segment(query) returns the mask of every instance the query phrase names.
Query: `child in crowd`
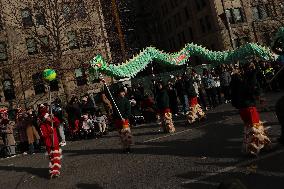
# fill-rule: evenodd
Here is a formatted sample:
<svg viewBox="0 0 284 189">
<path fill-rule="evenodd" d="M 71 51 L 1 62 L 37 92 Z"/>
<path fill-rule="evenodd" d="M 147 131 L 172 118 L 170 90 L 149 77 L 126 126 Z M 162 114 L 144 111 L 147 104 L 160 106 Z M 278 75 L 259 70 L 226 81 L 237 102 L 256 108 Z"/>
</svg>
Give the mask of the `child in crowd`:
<svg viewBox="0 0 284 189">
<path fill-rule="evenodd" d="M 100 109 L 96 111 L 96 115 L 94 121 L 97 124 L 99 128 L 99 132 L 100 136 L 107 134 L 106 130 L 107 124 L 107 116 L 102 114 L 102 112 Z"/>
<path fill-rule="evenodd" d="M 93 131 L 94 130 L 94 126 L 93 122 L 91 118 L 88 114 L 84 114 L 82 117 L 81 128 L 81 133 L 84 138 L 87 138 Z"/>
<path fill-rule="evenodd" d="M 14 122 L 10 121 L 8 117 L 8 113 L 6 108 L 1 108 L 0 111 L 0 132 L 2 136 L 3 141 L 5 146 L 5 156 L 8 157 L 14 157 L 16 154 L 15 149 L 15 145 L 16 145 L 13 133 L 14 125 L 15 125 Z"/>
</svg>

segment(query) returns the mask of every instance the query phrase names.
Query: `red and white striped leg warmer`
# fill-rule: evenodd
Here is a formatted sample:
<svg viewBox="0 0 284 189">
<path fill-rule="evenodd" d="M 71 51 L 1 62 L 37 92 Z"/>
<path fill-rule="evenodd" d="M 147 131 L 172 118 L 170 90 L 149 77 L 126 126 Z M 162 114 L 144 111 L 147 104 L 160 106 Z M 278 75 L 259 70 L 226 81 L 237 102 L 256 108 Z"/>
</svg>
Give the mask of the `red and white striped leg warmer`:
<svg viewBox="0 0 284 189">
<path fill-rule="evenodd" d="M 51 150 L 49 154 L 50 161 L 49 165 L 50 171 L 49 171 L 51 175 L 60 175 L 61 164 L 62 154 L 62 150 L 58 148 L 54 148 L 56 149 Z"/>
</svg>

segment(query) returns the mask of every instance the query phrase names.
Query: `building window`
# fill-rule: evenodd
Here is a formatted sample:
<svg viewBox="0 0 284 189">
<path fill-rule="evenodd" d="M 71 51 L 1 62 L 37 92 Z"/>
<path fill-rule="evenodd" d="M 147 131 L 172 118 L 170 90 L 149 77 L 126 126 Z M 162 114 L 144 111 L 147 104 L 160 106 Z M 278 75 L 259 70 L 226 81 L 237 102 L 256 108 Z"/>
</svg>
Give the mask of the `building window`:
<svg viewBox="0 0 284 189">
<path fill-rule="evenodd" d="M 72 20 L 72 8 L 70 3 L 64 3 L 63 6 L 63 15 L 64 19 L 68 21 L 71 20 Z"/>
<path fill-rule="evenodd" d="M 261 15 L 261 19 L 264 19 L 268 17 L 268 10 L 266 8 L 268 7 L 264 6 L 259 6 L 260 13 Z"/>
<path fill-rule="evenodd" d="M 29 56 L 30 55 L 37 54 L 38 52 L 37 48 L 37 44 L 34 38 L 28 38 L 27 40 L 26 38 L 26 43 Z"/>
<path fill-rule="evenodd" d="M 240 23 L 244 22 L 244 18 L 243 16 L 242 9 L 240 8 L 236 8 L 232 9 L 228 9 L 224 12 L 226 12 L 226 16 L 230 24 Z"/>
<path fill-rule="evenodd" d="M 244 22 L 243 14 L 242 13 L 242 9 L 240 8 L 237 8 L 233 9 L 234 24 L 235 23 L 240 23 Z"/>
<path fill-rule="evenodd" d="M 2 16 L 0 14 L 0 31 L 4 29 L 3 24 Z"/>
<path fill-rule="evenodd" d="M 3 83 L 3 90 L 5 98 L 6 101 L 13 100 L 16 98 L 15 95 L 14 87 L 13 85 L 13 81 L 10 79 L 6 79 L 8 80 L 4 80 Z"/>
<path fill-rule="evenodd" d="M 77 35 L 75 31 L 69 31 L 67 34 L 69 42 L 69 48 L 72 49 L 77 49 L 79 48 Z"/>
<path fill-rule="evenodd" d="M 78 86 L 82 86 L 87 84 L 87 81 L 85 73 L 83 69 L 81 68 L 75 70 L 75 74 L 77 85 Z"/>
<path fill-rule="evenodd" d="M 43 73 L 37 73 L 33 75 L 32 76 L 34 90 L 36 95 L 45 93 L 45 89 L 44 80 L 42 74 Z"/>
<path fill-rule="evenodd" d="M 6 61 L 8 59 L 7 52 L 7 47 L 5 42 L 0 42 L 0 61 Z"/>
<path fill-rule="evenodd" d="M 38 8 L 38 9 L 35 16 L 36 20 L 37 27 L 38 26 L 45 26 L 46 25 L 46 21 L 44 13 L 44 9 L 42 8 Z"/>
<path fill-rule="evenodd" d="M 58 79 L 57 81 L 57 79 L 55 80 L 50 81 L 49 86 L 50 84 L 50 90 L 53 91 L 59 91 Z"/>
<path fill-rule="evenodd" d="M 207 30 L 210 31 L 212 30 L 212 26 L 210 21 L 210 17 L 208 15 L 205 17 L 206 27 L 207 25 Z"/>
<path fill-rule="evenodd" d="M 272 14 L 270 9 L 268 5 L 259 5 L 252 7 L 253 15 L 253 20 L 257 20 L 264 19 L 268 17 Z"/>
<path fill-rule="evenodd" d="M 253 16 L 253 20 L 257 20 L 261 19 L 260 12 L 258 6 L 253 6 L 255 7 L 252 7 Z"/>
<path fill-rule="evenodd" d="M 76 17 L 79 19 L 85 19 L 87 16 L 85 5 L 83 1 L 81 0 L 78 2 L 76 2 Z"/>
<path fill-rule="evenodd" d="M 84 48 L 88 47 L 92 47 L 93 45 L 93 43 L 91 31 L 92 30 L 84 29 L 82 30 L 81 31 L 81 46 Z"/>
<path fill-rule="evenodd" d="M 33 26 L 33 23 L 31 11 L 31 10 L 27 8 L 25 9 L 24 9 L 21 11 L 22 21 L 24 27 L 29 27 Z"/>
<path fill-rule="evenodd" d="M 6 101 L 14 100 L 16 98 L 15 93 L 13 81 L 11 75 L 8 73 L 4 72 L 4 80 L 2 84 L 3 84 L 3 88 L 4 96 Z"/>
<path fill-rule="evenodd" d="M 234 22 L 232 11 L 231 9 L 226 9 L 225 11 L 227 19 L 228 19 L 229 23 L 233 24 Z"/>
</svg>

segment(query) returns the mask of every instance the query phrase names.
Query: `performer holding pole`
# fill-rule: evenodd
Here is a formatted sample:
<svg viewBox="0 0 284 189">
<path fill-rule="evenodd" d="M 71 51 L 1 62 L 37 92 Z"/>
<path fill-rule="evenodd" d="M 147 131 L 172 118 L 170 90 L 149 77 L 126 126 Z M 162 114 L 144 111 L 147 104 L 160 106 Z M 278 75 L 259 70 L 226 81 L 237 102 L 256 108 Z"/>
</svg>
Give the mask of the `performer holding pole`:
<svg viewBox="0 0 284 189">
<path fill-rule="evenodd" d="M 232 88 L 232 105 L 238 109 L 239 109 L 241 119 L 242 119 L 245 125 L 244 126 L 243 152 L 247 154 L 257 156 L 261 150 L 265 147 L 270 147 L 271 142 L 267 134 L 262 122 L 260 121 L 260 117 L 256 107 L 256 102 L 259 97 L 259 86 L 256 77 L 256 73 L 255 66 L 252 62 L 246 65 L 246 66 L 244 75 L 240 75 L 243 73 L 236 73 L 232 76 L 232 80 L 231 84 Z"/>
<path fill-rule="evenodd" d="M 133 143 L 133 138 L 130 127 L 129 122 L 129 117 L 131 113 L 131 106 L 129 100 L 125 97 L 126 93 L 125 89 L 122 86 L 118 91 L 118 93 L 116 99 L 114 99 L 108 86 L 104 79 L 103 80 L 102 75 L 100 75 L 102 81 L 109 95 L 114 106 L 113 114 L 113 118 L 115 121 L 115 125 L 118 130 L 120 137 L 123 150 L 124 153 L 131 153 L 131 146 Z"/>
<path fill-rule="evenodd" d="M 56 178 L 60 176 L 62 153 L 61 149 L 59 147 L 59 141 L 57 133 L 57 129 L 53 127 L 58 127 L 60 123 L 59 119 L 53 116 L 52 112 L 51 103 L 51 95 L 50 86 L 48 86 L 49 98 L 49 107 L 46 105 L 40 105 L 39 110 L 39 117 L 40 127 L 43 139 L 45 143 L 46 150 L 48 154 L 50 162 L 49 165 L 50 171 L 49 169 L 50 177 L 51 179 Z M 56 75 L 55 71 L 50 69 L 46 69 L 44 72 L 44 77 L 47 81 L 51 81 L 55 79 Z"/>
</svg>

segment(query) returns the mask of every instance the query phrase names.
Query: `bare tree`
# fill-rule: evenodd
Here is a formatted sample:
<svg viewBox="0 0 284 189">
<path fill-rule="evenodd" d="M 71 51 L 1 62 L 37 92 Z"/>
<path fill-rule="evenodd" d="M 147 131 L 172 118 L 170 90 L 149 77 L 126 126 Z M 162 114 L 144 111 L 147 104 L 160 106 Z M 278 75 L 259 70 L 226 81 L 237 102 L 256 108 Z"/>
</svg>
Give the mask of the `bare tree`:
<svg viewBox="0 0 284 189">
<path fill-rule="evenodd" d="M 102 43 L 101 29 L 102 25 L 97 22 L 93 22 L 90 15 L 95 13 L 98 14 L 96 5 L 98 6 L 97 1 L 87 0 L 89 1 L 77 0 L 39 0 L 35 1 L 29 0 L 1 0 L 3 20 L 5 23 L 5 27 L 11 31 L 20 31 L 21 34 L 29 38 L 27 43 L 35 44 L 40 48 L 37 57 L 44 60 L 48 66 L 57 70 L 63 86 L 66 95 L 68 98 L 67 89 L 67 83 L 64 78 L 67 71 L 75 69 L 82 66 L 82 62 L 85 62 L 91 59 L 96 53 L 93 49 Z M 13 47 L 18 52 L 22 50 L 15 46 Z M 18 54 L 14 56 L 18 59 L 23 56 Z M 72 54 L 72 49 L 76 49 L 76 55 Z M 91 47 L 88 50 L 84 47 Z"/>
</svg>

